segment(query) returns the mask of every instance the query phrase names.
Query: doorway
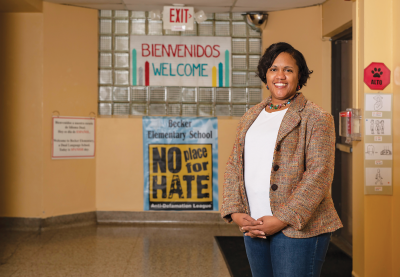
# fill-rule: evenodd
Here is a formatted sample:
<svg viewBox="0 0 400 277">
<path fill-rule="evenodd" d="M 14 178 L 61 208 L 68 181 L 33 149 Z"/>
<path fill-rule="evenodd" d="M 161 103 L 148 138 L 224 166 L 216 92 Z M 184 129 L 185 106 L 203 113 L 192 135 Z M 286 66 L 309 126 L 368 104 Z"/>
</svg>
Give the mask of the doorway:
<svg viewBox="0 0 400 277">
<path fill-rule="evenodd" d="M 335 171 L 332 186 L 332 196 L 335 207 L 343 223 L 344 227 L 334 232 L 332 240 L 336 245 L 349 255 L 352 256 L 352 162 L 351 144 L 345 144 L 345 138 L 339 136 L 339 112 L 344 111 L 348 108 L 352 108 L 353 105 L 352 100 L 352 29 L 350 28 L 341 33 L 336 36 L 331 38 L 332 48 L 332 113 L 335 123 L 336 140 L 337 146 L 335 152 Z"/>
</svg>

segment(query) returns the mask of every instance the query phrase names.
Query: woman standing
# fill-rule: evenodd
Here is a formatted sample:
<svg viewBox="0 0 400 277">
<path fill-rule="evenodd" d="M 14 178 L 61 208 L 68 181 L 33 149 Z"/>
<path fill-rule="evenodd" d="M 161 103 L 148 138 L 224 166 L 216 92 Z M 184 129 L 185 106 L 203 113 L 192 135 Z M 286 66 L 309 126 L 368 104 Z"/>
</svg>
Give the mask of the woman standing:
<svg viewBox="0 0 400 277">
<path fill-rule="evenodd" d="M 330 192 L 334 167 L 335 136 L 333 119 L 331 115 L 304 97 L 300 91 L 307 81 L 311 73 L 302 54 L 287 43 L 277 43 L 270 46 L 263 55 L 258 66 L 258 74 L 272 95 L 252 108 L 241 118 L 232 152 L 227 163 L 221 212 L 223 218 L 228 222 L 234 221 L 244 234 L 247 257 L 254 277 L 263 276 L 288 277 L 319 276 L 329 243 L 332 232 L 343 226 L 334 208 Z"/>
</svg>

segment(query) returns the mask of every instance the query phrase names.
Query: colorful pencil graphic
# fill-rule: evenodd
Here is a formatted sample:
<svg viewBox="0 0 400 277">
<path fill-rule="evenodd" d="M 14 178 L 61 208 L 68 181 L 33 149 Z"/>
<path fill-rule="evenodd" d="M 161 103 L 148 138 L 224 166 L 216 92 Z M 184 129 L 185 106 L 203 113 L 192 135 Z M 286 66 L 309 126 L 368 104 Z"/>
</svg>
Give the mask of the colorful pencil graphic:
<svg viewBox="0 0 400 277">
<path fill-rule="evenodd" d="M 218 75 L 219 83 L 219 87 L 223 87 L 223 67 L 222 63 L 219 63 L 218 68 L 219 66 Z"/>
<path fill-rule="evenodd" d="M 215 66 L 213 66 L 212 69 L 212 87 L 216 87 L 217 85 L 217 70 Z"/>
<path fill-rule="evenodd" d="M 137 85 L 137 58 L 136 49 L 133 49 L 132 52 L 132 85 L 135 86 Z"/>
<path fill-rule="evenodd" d="M 230 85 L 230 81 L 229 83 L 230 77 L 229 79 L 230 75 L 229 68 L 230 68 L 229 61 L 230 60 L 229 57 L 229 52 L 227 49 L 225 52 L 225 87 L 229 87 Z"/>
<path fill-rule="evenodd" d="M 138 85 L 141 86 L 143 86 L 143 67 L 139 67 L 138 81 Z"/>
<path fill-rule="evenodd" d="M 145 63 L 145 86 L 149 86 L 150 84 L 150 75 L 149 77 L 150 73 L 149 63 L 147 60 Z"/>
</svg>

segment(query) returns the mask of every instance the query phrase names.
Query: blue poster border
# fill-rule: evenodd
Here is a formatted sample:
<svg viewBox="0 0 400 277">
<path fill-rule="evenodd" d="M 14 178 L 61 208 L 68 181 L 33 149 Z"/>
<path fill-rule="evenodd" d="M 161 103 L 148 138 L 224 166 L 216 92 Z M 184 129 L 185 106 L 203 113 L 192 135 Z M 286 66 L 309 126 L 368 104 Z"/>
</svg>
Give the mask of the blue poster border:
<svg viewBox="0 0 400 277">
<path fill-rule="evenodd" d="M 143 163 L 144 185 L 143 198 L 144 196 L 144 211 L 150 211 L 149 202 L 149 174 L 150 170 L 149 157 L 149 152 L 148 148 L 150 144 L 181 144 L 212 143 L 212 171 L 213 179 L 212 177 L 213 207 L 212 211 L 218 211 L 219 208 L 218 203 L 218 194 L 219 196 L 218 187 L 218 121 L 216 117 L 175 117 L 153 116 L 146 116 L 142 118 L 143 144 Z M 163 123 L 170 120 L 175 121 L 187 121 L 196 122 L 192 128 L 198 128 L 210 123 L 215 134 L 213 141 L 196 140 L 196 142 L 187 140 L 188 141 L 182 141 L 175 139 L 157 139 L 150 143 L 147 138 L 148 126 L 154 122 L 160 128 Z"/>
</svg>

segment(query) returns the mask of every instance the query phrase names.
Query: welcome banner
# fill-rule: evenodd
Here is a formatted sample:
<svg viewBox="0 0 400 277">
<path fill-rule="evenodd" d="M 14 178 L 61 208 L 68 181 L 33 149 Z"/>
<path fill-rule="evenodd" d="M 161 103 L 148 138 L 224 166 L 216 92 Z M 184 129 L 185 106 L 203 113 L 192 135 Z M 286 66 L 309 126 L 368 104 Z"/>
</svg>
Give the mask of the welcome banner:
<svg viewBox="0 0 400 277">
<path fill-rule="evenodd" d="M 231 83 L 231 37 L 215 37 L 155 36 L 130 36 L 130 48 L 132 60 L 131 69 L 131 84 L 134 86 L 191 86 L 214 87 L 229 87 Z"/>
<path fill-rule="evenodd" d="M 143 117 L 144 183 L 144 210 L 218 210 L 218 131 L 216 118 L 172 117 Z"/>
</svg>

